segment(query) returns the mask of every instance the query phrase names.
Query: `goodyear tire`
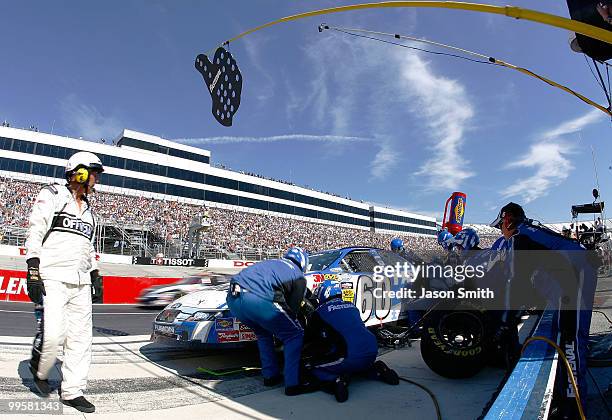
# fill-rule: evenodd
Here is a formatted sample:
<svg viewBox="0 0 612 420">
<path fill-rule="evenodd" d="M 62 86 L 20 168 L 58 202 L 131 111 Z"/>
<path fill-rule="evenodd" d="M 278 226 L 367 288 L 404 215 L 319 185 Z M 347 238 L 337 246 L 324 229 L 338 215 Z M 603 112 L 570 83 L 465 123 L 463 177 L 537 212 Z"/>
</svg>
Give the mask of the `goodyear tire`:
<svg viewBox="0 0 612 420">
<path fill-rule="evenodd" d="M 428 367 L 441 376 L 454 379 L 471 377 L 477 373 L 486 365 L 488 357 L 487 353 L 486 338 L 489 333 L 487 326 L 486 313 L 476 303 L 463 302 L 450 302 L 439 310 L 432 311 L 424 321 L 421 342 L 421 354 Z"/>
</svg>

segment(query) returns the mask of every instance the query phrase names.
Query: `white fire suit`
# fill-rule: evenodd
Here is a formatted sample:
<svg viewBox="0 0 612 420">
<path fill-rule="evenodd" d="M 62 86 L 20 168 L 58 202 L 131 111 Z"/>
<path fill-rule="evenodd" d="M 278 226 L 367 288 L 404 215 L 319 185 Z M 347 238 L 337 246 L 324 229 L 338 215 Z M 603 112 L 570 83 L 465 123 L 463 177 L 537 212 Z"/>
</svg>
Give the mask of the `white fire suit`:
<svg viewBox="0 0 612 420">
<path fill-rule="evenodd" d="M 25 245 L 27 252 L 26 258 L 40 258 L 39 272 L 46 291 L 43 301 L 44 313 L 34 343 L 30 364 L 33 371 L 37 372 L 39 379 L 47 379 L 50 371 L 55 363 L 59 346 L 63 346 L 64 356 L 62 370 L 61 399 L 75 399 L 83 394 L 91 361 L 92 329 L 91 281 L 89 273 L 97 268 L 93 241 L 95 226 L 95 220 L 88 203 L 84 201 L 80 209 L 70 190 L 64 185 L 50 185 L 43 188 L 38 195 L 30 215 L 28 236 Z"/>
</svg>

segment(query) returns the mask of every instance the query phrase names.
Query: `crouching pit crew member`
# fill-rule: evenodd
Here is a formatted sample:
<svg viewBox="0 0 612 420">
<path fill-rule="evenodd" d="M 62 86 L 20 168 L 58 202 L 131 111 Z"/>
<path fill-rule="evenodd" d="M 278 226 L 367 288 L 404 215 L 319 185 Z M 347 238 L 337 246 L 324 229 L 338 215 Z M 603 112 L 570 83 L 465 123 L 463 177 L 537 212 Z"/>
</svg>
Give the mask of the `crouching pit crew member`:
<svg viewBox="0 0 612 420">
<path fill-rule="evenodd" d="M 282 378 L 274 350 L 273 336 L 282 341 L 284 349 L 284 374 L 285 394 L 291 396 L 318 390 L 316 384 L 300 381 L 300 361 L 303 343 L 304 332 L 296 316 L 306 291 L 306 282 L 304 275 L 308 265 L 308 256 L 301 248 L 293 247 L 288 250 L 283 258 L 263 261 L 246 268 L 231 279 L 227 299 L 228 308 L 240 321 L 255 331 L 257 339 L 265 385 L 272 386 L 281 382 Z"/>
<path fill-rule="evenodd" d="M 29 367 L 34 377 L 34 385 L 41 395 L 48 396 L 51 391 L 48 376 L 56 361 L 58 345 L 63 346 L 64 358 L 61 370 L 62 378 L 60 399 L 65 404 L 87 413 L 95 412 L 95 407 L 83 396 L 91 360 L 92 332 L 92 283 L 101 284 L 101 278 L 98 272 L 93 242 L 95 227 L 95 220 L 87 200 L 103 168 L 100 160 L 92 153 L 78 152 L 69 159 L 65 168 L 66 185 L 47 185 L 38 194 L 30 215 L 28 235 L 25 246 L 27 250 L 27 288 L 29 297 L 36 306 L 38 326 Z M 96 287 L 97 295 L 101 291 Z"/>
<path fill-rule="evenodd" d="M 316 310 L 308 317 L 307 336 L 312 339 L 312 344 L 317 354 L 315 359 L 307 362 L 308 373 L 320 381 L 323 389 L 334 394 L 338 402 L 345 402 L 348 398 L 348 386 L 350 375 L 360 373 L 369 378 L 382 380 L 387 383 L 395 385 L 399 384 L 399 378 L 395 371 L 387 367 L 383 361 L 376 361 L 378 353 L 378 346 L 376 338 L 365 326 L 360 317 L 359 311 L 353 303 L 343 301 L 340 282 L 332 280 L 326 280 L 318 286 L 314 293 L 317 306 Z"/>
</svg>

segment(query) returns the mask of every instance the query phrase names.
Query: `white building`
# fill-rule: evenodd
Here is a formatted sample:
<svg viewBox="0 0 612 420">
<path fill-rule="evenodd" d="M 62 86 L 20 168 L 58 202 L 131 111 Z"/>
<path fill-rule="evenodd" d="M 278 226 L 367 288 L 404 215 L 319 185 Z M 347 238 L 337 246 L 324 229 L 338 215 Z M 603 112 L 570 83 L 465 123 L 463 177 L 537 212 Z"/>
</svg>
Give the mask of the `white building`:
<svg viewBox="0 0 612 420">
<path fill-rule="evenodd" d="M 210 166 L 210 151 L 166 140 L 159 137 L 125 129 L 112 145 L 32 131 L 0 126 L 0 174 L 7 177 L 44 182 L 56 182 L 63 179 L 64 166 L 68 157 L 77 151 L 90 151 L 99 156 L 106 169 L 100 180 L 99 190 L 131 195 L 144 195 L 160 199 L 188 201 L 213 207 L 226 207 L 249 212 L 266 213 L 368 230 L 383 231 L 389 233 L 408 233 L 430 235 L 436 234 L 436 218 L 375 206 L 366 203 L 312 190 L 286 183 Z"/>
</svg>

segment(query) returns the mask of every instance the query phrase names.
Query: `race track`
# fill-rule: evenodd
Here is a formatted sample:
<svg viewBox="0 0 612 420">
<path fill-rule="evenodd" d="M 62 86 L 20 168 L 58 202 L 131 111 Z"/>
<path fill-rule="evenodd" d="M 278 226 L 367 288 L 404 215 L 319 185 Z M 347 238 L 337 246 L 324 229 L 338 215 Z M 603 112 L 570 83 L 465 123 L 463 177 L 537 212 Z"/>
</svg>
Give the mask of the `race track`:
<svg viewBox="0 0 612 420">
<path fill-rule="evenodd" d="M 64 406 L 64 413 L 79 418 L 137 419 L 218 417 L 223 418 L 335 418 L 341 417 L 366 418 L 404 418 L 435 419 L 435 411 L 430 398 L 423 390 L 403 382 L 398 386 L 391 386 L 378 382 L 356 379 L 351 383 L 349 403 L 337 404 L 333 397 L 322 392 L 289 398 L 282 393 L 282 387 L 265 388 L 257 371 L 217 377 L 197 372 L 198 366 L 213 370 L 258 366 L 258 355 L 255 348 L 210 351 L 189 351 L 180 347 L 148 342 L 152 321 L 159 309 L 144 309 L 129 305 L 94 305 L 94 329 L 93 358 L 89 376 L 87 395 L 97 407 L 97 413 L 84 415 Z M 418 339 L 409 347 L 393 350 L 381 349 L 381 358 L 402 375 L 428 387 L 438 398 L 444 419 L 477 418 L 497 388 L 503 376 L 503 370 L 489 367 L 472 378 L 461 380 L 450 380 L 436 375 L 422 361 Z M 34 320 L 31 303 L 0 302 L 0 385 L 4 399 L 41 401 L 32 390 L 32 378 L 27 368 L 34 331 Z M 598 285 L 596 307 L 609 315 L 612 310 L 611 279 L 607 278 Z M 600 400 L 591 386 L 588 399 L 593 418 L 604 418 Z M 592 332 L 605 331 L 609 328 L 603 315 L 594 313 Z M 604 388 L 610 379 L 603 369 L 593 369 L 593 374 Z M 61 356 L 50 379 L 55 388 L 59 386 Z M 520 335 L 524 339 L 535 323 L 535 318 L 525 322 Z M 0 415 L 3 419 L 25 419 L 24 415 L 11 415 L 3 411 Z M 58 394 L 53 393 L 49 400 L 57 402 Z"/>
<path fill-rule="evenodd" d="M 105 336 L 150 335 L 152 322 L 162 308 L 144 308 L 133 305 L 111 305 L 93 304 L 93 316 L 94 336 Z M 35 320 L 33 312 L 34 305 L 29 302 L 0 302 L 0 336 L 33 337 L 35 332 Z"/>
</svg>

